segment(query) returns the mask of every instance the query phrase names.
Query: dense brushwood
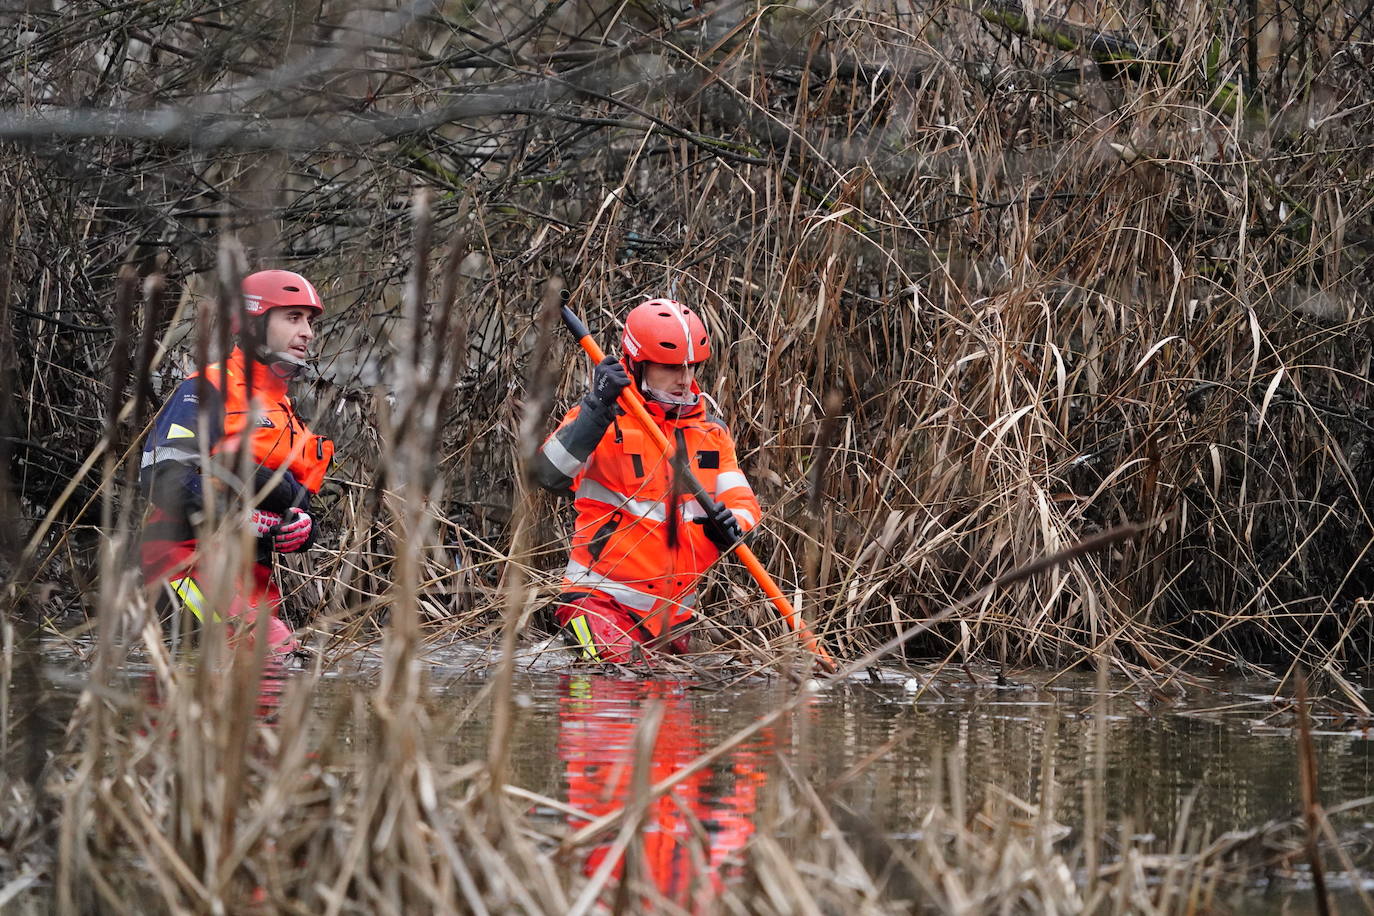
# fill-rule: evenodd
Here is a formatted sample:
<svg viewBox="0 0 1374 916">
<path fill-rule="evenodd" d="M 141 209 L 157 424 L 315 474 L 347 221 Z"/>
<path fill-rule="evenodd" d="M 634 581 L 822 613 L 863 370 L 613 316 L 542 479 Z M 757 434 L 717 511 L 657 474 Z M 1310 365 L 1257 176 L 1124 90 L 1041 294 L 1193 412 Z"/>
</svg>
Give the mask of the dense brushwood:
<svg viewBox="0 0 1374 916">
<path fill-rule="evenodd" d="M 324 546 L 292 580 L 295 619 L 346 621 L 359 633 L 387 620 L 396 549 L 388 451 L 389 406 L 412 368 L 454 380 L 442 394 L 424 491 L 435 534 L 420 550 L 422 622 L 474 632 L 495 624 L 507 579 L 523 405 L 547 405 L 541 433 L 587 377 L 572 341 L 552 340 L 554 398 L 526 388 L 541 286 L 556 275 L 607 345 L 624 310 L 643 294 L 672 294 L 702 306 L 719 344 L 704 381 L 735 428 L 746 466 L 771 514 L 756 548 L 838 654 L 851 656 L 1034 558 L 1126 521 L 1149 525 L 1140 539 L 1000 592 L 909 646 L 909 652 L 1067 665 L 1107 645 L 1129 663 L 1292 659 L 1333 672 L 1367 661 L 1371 542 L 1367 307 L 1371 219 L 1369 19 L 1357 10 L 1266 1 L 1174 10 L 1128 5 L 1029 12 L 1011 4 L 798 6 L 554 3 L 373 10 L 343 2 L 83 5 L 2 14 L 10 105 L 0 118 L 5 358 L 10 392 L 3 434 L 22 537 L 34 539 L 19 582 L 54 582 L 46 614 L 90 609 L 102 464 L 82 465 L 106 435 L 109 402 L 133 396 L 133 383 L 109 372 L 134 360 L 142 330 L 155 334 L 154 405 L 190 362 L 222 239 L 237 238 L 252 264 L 286 264 L 315 278 L 329 301 L 318 375 L 301 391 L 315 424 L 339 441 L 341 461 L 327 490 Z M 712 596 L 714 636 L 753 640 L 770 613 L 743 578 L 726 572 Z M 567 519 L 541 503 L 531 524 L 533 574 L 547 596 Z M 116 319 L 116 274 L 166 275 L 169 295 L 158 316 L 136 295 L 127 329 Z M 406 273 L 422 259 L 436 278 L 413 314 L 402 309 Z M 429 189 L 432 230 L 417 252 L 408 202 L 415 187 Z M 145 409 L 114 426 L 117 447 L 136 441 Z M 829 451 L 816 452 L 826 397 L 836 399 Z M 122 474 L 111 474 L 120 507 L 138 508 Z"/>
<path fill-rule="evenodd" d="M 17 912 L 586 912 L 599 904 L 670 910 L 645 887 L 604 894 L 574 864 L 588 837 L 558 836 L 509 784 L 513 655 L 556 583 L 567 516 L 522 481 L 519 458 L 584 384 L 587 367 L 546 318 L 562 287 L 608 345 L 618 316 L 644 294 L 677 295 L 707 313 L 718 353 L 705 375 L 770 515 L 755 547 L 838 658 L 851 658 L 938 614 L 939 622 L 905 645 L 911 655 L 1071 664 L 1135 671 L 1145 702 L 1170 697 L 1177 665 L 1303 660 L 1338 699 L 1361 705 L 1343 673 L 1368 662 L 1372 524 L 1368 322 L 1372 17 L 1356 3 L 1108 4 L 1037 10 L 1007 4 L 558 2 L 469 4 L 154 0 L 140 3 L 12 4 L 0 16 L 0 553 L 6 617 L 0 675 L 0 901 Z M 130 565 L 139 504 L 129 463 L 149 414 L 199 352 L 216 350 L 215 265 L 239 260 L 301 270 L 327 295 L 318 373 L 302 386 L 301 407 L 340 447 L 320 515 L 323 545 L 285 571 L 292 611 L 322 653 L 316 674 L 298 676 L 268 725 L 258 720 L 260 657 L 230 654 L 212 626 L 192 662 L 163 636 Z M 1198 912 L 1333 837 L 1314 801 L 1304 819 L 1201 845 L 1183 827 L 1169 857 L 1091 817 L 1068 849 L 1054 817 L 1054 762 L 1046 754 L 1039 798 L 998 802 L 970 817 L 954 771 L 914 841 L 897 843 L 796 776 L 772 790 L 722 912 L 820 912 Z M 451 714 L 488 717 L 487 759 L 452 765 L 424 703 L 423 639 L 500 635 L 489 702 Z M 752 665 L 798 656 L 746 579 L 727 567 L 713 582 L 705 635 Z M 383 643 L 370 703 L 328 690 L 320 672 L 373 639 Z M 40 635 L 70 655 L 84 687 L 73 711 L 41 691 Z M 1040 558 L 1122 525 L 1140 535 L 1011 576 Z M 220 519 L 213 576 L 233 571 L 244 547 Z M 1091 741 L 1100 756 L 1107 718 L 1099 708 Z"/>
</svg>

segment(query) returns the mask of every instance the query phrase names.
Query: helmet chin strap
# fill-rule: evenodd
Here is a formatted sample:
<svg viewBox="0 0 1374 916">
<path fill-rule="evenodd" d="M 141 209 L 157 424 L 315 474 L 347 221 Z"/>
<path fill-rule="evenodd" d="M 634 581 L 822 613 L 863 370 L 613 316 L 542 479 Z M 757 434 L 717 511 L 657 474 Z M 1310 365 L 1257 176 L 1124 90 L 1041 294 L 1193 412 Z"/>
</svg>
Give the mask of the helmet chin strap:
<svg viewBox="0 0 1374 916">
<path fill-rule="evenodd" d="M 647 396 L 666 406 L 677 407 L 688 407 L 696 405 L 699 399 L 695 393 L 689 392 L 685 395 L 679 397 L 645 385 L 641 387 Z"/>
<path fill-rule="evenodd" d="M 245 327 L 239 335 L 239 344 L 246 351 L 250 349 L 256 361 L 262 364 L 280 378 L 287 381 L 297 378 L 309 367 L 308 363 L 289 353 L 270 350 L 265 342 L 266 330 L 266 315 L 251 318 L 254 324 L 251 328 Z"/>
<path fill-rule="evenodd" d="M 690 392 L 686 395 L 679 397 L 651 387 L 644 382 L 644 361 L 625 357 L 636 387 L 647 397 L 661 404 L 667 408 L 679 408 L 695 406 L 699 400 L 699 396 Z"/>
<path fill-rule="evenodd" d="M 278 377 L 288 381 L 296 378 L 303 374 L 308 367 L 308 363 L 289 353 L 268 350 L 265 345 L 260 344 L 255 347 L 257 359 Z"/>
<path fill-rule="evenodd" d="M 302 375 L 309 366 L 307 362 L 291 354 L 283 352 L 275 352 L 270 354 L 270 360 L 269 365 L 273 372 L 286 380 L 294 379 Z"/>
<path fill-rule="evenodd" d="M 676 396 L 649 386 L 644 381 L 644 361 L 631 359 L 627 356 L 625 360 L 628 365 L 636 387 L 648 398 L 657 402 L 670 410 L 691 407 L 696 405 L 700 399 L 697 394 L 690 392 L 683 396 Z"/>
</svg>

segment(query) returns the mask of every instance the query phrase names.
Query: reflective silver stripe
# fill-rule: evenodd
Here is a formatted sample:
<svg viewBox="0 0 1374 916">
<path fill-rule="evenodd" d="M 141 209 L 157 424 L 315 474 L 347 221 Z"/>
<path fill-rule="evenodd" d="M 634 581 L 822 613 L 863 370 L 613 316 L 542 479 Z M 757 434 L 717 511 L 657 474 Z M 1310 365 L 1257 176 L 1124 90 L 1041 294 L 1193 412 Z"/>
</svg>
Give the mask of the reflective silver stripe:
<svg viewBox="0 0 1374 916">
<path fill-rule="evenodd" d="M 198 460 L 199 452 L 195 450 L 190 450 L 174 446 L 160 446 L 143 452 L 140 467 L 146 468 L 164 461 L 178 461 L 182 462 Z"/>
<path fill-rule="evenodd" d="M 594 480 L 584 479 L 579 485 L 575 495 L 575 503 L 585 498 L 608 504 L 634 515 L 653 521 L 662 522 L 667 519 L 662 502 L 632 499 L 624 496 Z"/>
<path fill-rule="evenodd" d="M 657 600 L 656 596 L 642 592 L 629 585 L 617 581 L 596 573 L 579 563 L 569 561 L 564 574 L 566 579 L 576 585 L 604 592 L 619 602 L 627 606 L 647 613 L 652 609 Z"/>
<path fill-rule="evenodd" d="M 556 434 L 548 439 L 542 449 L 544 455 L 561 473 L 570 478 L 574 477 L 585 467 L 586 461 L 580 461 L 567 450 Z"/>
<path fill-rule="evenodd" d="M 683 504 L 681 514 L 683 519 L 691 521 L 705 516 L 705 512 L 694 498 L 689 502 Z M 749 529 L 757 525 L 757 520 L 751 511 L 744 509 L 731 509 L 733 513 L 744 529 Z"/>
<path fill-rule="evenodd" d="M 199 620 L 204 623 L 205 597 L 199 586 L 190 576 L 169 580 L 166 584 L 172 591 L 194 615 Z M 212 616 L 216 622 L 220 622 L 221 618 L 217 613 Z"/>
<path fill-rule="evenodd" d="M 575 585 L 604 592 L 623 605 L 648 613 L 660 599 L 658 596 L 638 589 L 631 585 L 594 572 L 581 564 L 570 560 L 564 572 L 565 578 Z M 696 593 L 692 592 L 672 602 L 678 607 L 686 609 L 696 607 Z"/>
<path fill-rule="evenodd" d="M 725 491 L 741 487 L 752 490 L 745 475 L 737 471 L 726 471 L 718 474 L 715 481 L 715 492 L 717 496 Z"/>
<path fill-rule="evenodd" d="M 585 615 L 580 615 L 572 619 L 571 626 L 582 648 L 583 659 L 595 661 L 599 659 L 594 639 L 591 633 Z"/>
</svg>

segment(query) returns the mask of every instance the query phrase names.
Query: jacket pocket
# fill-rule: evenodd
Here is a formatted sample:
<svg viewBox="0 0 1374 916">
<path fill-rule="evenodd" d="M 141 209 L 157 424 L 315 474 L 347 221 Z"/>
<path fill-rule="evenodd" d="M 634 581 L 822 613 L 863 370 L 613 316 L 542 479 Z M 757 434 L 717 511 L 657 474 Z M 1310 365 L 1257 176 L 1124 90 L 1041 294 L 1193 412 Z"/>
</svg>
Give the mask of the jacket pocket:
<svg viewBox="0 0 1374 916">
<path fill-rule="evenodd" d="M 626 482 L 636 482 L 642 480 L 645 476 L 645 436 L 641 430 L 629 428 L 623 430 L 622 452 L 630 464 L 621 466 L 621 473 L 625 476 Z"/>
<path fill-rule="evenodd" d="M 615 510 L 610 517 L 593 535 L 588 545 L 588 550 L 593 562 L 597 562 L 612 536 L 623 518 L 623 513 Z"/>
</svg>

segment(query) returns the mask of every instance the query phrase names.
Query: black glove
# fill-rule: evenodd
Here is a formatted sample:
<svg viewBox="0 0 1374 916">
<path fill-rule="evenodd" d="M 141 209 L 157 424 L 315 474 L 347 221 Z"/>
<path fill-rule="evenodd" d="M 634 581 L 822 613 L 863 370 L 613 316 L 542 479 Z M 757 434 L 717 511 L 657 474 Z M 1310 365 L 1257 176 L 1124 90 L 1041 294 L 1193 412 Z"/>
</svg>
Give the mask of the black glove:
<svg viewBox="0 0 1374 916">
<path fill-rule="evenodd" d="M 730 551 L 735 545 L 744 539 L 745 535 L 732 511 L 721 502 L 717 501 L 707 511 L 705 516 L 693 519 L 694 523 L 701 524 L 708 539 L 723 553 Z"/>
<path fill-rule="evenodd" d="M 309 512 L 310 494 L 296 479 L 291 471 L 283 471 L 280 479 L 271 488 L 260 494 L 257 507 L 284 515 L 292 508 L 301 508 Z M 277 474 L 277 470 L 260 465 L 255 469 L 254 480 L 255 489 L 262 491 Z"/>
<path fill-rule="evenodd" d="M 624 366 L 616 356 L 607 356 L 595 368 L 588 397 L 608 408 L 614 405 L 622 391 L 630 384 L 630 378 Z"/>
</svg>

